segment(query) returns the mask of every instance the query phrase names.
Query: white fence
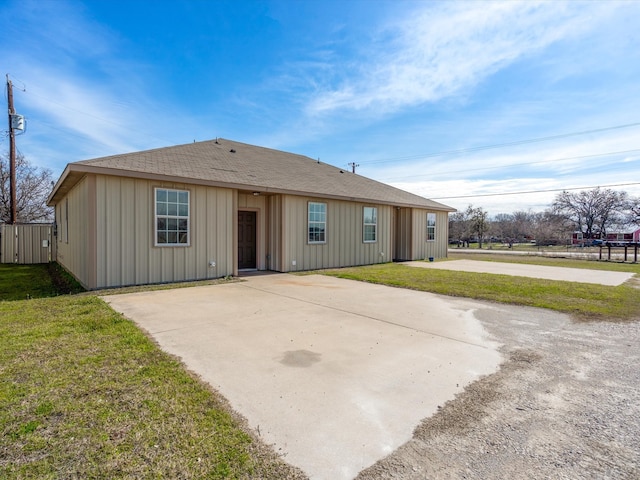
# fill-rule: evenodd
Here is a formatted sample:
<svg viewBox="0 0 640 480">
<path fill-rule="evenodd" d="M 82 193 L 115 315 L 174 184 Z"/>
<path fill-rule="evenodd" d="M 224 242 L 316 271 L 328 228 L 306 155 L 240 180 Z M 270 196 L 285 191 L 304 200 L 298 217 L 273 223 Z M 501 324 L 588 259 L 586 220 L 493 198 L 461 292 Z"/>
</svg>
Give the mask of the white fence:
<svg viewBox="0 0 640 480">
<path fill-rule="evenodd" d="M 47 263 L 55 260 L 55 243 L 53 233 L 53 225 L 49 224 L 28 224 L 8 225 L 4 224 L 0 226 L 0 263 L 32 264 Z"/>
</svg>

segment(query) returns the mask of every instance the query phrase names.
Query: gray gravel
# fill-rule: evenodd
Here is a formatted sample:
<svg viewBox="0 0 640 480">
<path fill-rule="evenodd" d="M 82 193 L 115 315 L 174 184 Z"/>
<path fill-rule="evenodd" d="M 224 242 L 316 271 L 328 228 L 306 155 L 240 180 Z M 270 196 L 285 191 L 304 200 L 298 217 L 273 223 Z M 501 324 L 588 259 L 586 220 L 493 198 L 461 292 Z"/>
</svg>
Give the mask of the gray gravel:
<svg viewBox="0 0 640 480">
<path fill-rule="evenodd" d="M 505 361 L 497 373 L 480 379 L 416 428 L 412 439 L 389 456 L 359 474 L 358 479 L 577 479 L 640 479 L 640 321 L 625 323 L 575 323 L 567 316 L 544 310 L 523 308 L 488 304 L 486 308 L 475 313 L 493 339 L 501 344 Z"/>
</svg>

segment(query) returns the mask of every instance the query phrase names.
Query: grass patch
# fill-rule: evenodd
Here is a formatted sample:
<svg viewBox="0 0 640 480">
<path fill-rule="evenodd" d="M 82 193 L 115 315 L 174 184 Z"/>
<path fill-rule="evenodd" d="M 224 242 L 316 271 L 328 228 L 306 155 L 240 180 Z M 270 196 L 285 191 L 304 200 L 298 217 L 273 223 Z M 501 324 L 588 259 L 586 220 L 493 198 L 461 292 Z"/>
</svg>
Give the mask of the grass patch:
<svg viewBox="0 0 640 480">
<path fill-rule="evenodd" d="M 34 298 L 54 296 L 58 293 L 50 277 L 47 264 L 35 265 L 26 265 L 0 264 L 0 300 L 23 300 L 29 298 Z"/>
<path fill-rule="evenodd" d="M 640 296 L 638 289 L 626 284 L 616 287 L 500 275 L 417 268 L 396 264 L 382 264 L 382 265 L 326 270 L 319 273 L 338 277 L 453 296 L 485 300 L 510 304 L 546 308 L 570 314 L 579 319 L 596 320 L 628 320 L 640 318 Z"/>
<path fill-rule="evenodd" d="M 0 264 L 0 301 L 9 301 L 48 297 L 71 293 L 78 293 L 84 291 L 81 285 L 57 263 L 50 263 L 46 264 L 25 265 L 11 264 Z"/>
<path fill-rule="evenodd" d="M 163 352 L 133 324 L 93 294 L 56 296 L 64 282 L 52 279 L 46 265 L 1 265 L 0 270 L 0 332 L 0 478 L 200 478 L 217 479 L 258 478 L 267 479 L 304 478 L 301 472 L 286 464 L 270 449 L 254 438 L 242 420 L 232 411 L 223 398 L 186 370 L 178 360 Z M 23 300 L 28 293 L 33 299 Z"/>
</svg>

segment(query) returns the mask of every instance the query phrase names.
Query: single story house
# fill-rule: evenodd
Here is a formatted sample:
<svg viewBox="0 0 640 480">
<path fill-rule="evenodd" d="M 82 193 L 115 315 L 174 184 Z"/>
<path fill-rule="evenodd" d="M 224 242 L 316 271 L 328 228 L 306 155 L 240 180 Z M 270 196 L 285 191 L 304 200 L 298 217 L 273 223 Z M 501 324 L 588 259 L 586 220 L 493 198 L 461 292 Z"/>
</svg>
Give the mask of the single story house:
<svg viewBox="0 0 640 480">
<path fill-rule="evenodd" d="M 447 257 L 448 213 L 456 210 L 447 206 L 304 156 L 222 139 L 207 141 L 69 163 L 48 198 L 48 205 L 55 207 L 57 261 L 89 289 L 216 278 L 232 275 L 247 269 L 287 272 L 381 263 L 389 261 Z"/>
</svg>

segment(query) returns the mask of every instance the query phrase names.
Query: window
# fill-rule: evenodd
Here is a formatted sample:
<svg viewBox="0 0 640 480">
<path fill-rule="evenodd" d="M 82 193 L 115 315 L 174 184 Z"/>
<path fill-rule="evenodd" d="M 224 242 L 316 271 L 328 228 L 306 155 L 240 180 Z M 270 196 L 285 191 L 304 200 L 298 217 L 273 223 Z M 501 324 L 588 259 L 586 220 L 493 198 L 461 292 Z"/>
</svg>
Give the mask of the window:
<svg viewBox="0 0 640 480">
<path fill-rule="evenodd" d="M 377 207 L 363 207 L 363 243 L 373 243 L 377 241 Z"/>
<path fill-rule="evenodd" d="M 427 241 L 435 241 L 436 237 L 436 214 L 434 213 L 427 213 L 427 238 L 426 236 Z"/>
<path fill-rule="evenodd" d="M 188 246 L 190 242 L 189 199 L 189 191 L 155 188 L 155 246 Z"/>
<path fill-rule="evenodd" d="M 308 207 L 308 244 L 319 243 L 326 243 L 326 203 L 321 203 L 309 202 Z"/>
</svg>

